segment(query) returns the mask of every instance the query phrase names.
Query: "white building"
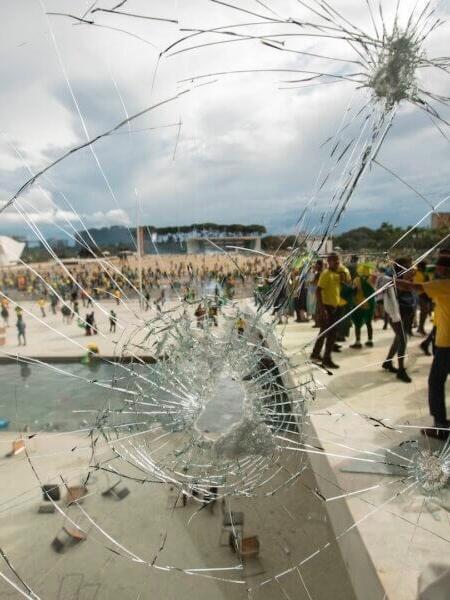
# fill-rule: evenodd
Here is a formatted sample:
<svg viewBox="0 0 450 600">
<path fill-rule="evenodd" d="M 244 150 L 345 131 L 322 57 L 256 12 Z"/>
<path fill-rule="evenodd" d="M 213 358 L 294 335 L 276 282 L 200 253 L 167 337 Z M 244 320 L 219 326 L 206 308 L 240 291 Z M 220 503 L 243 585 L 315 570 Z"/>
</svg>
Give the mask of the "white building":
<svg viewBox="0 0 450 600">
<path fill-rule="evenodd" d="M 261 238 L 257 236 L 237 236 L 233 237 L 214 237 L 208 238 L 198 237 L 194 237 L 187 239 L 187 254 L 214 254 L 219 253 L 224 250 L 228 252 L 235 252 L 244 251 L 248 249 L 257 251 L 261 251 Z"/>
<path fill-rule="evenodd" d="M 311 237 L 306 239 L 305 244 L 308 252 L 318 252 L 319 250 L 320 255 L 325 255 L 330 254 L 333 250 L 333 242 L 331 238 L 326 239 L 324 243 L 321 237 Z"/>
</svg>

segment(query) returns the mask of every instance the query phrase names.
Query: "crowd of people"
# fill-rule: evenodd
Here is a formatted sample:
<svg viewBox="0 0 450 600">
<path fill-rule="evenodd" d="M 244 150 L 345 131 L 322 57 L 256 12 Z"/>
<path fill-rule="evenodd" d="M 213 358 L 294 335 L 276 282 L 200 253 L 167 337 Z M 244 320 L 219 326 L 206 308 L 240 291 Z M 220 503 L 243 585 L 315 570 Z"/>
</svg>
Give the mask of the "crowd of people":
<svg viewBox="0 0 450 600">
<path fill-rule="evenodd" d="M 258 256 L 246 257 L 241 255 L 232 258 L 224 257 L 221 261 L 213 256 L 206 256 L 202 259 L 186 256 L 182 258 L 154 257 L 144 257 L 141 270 L 136 260 L 128 261 L 101 260 L 97 261 L 81 262 L 74 265 L 36 265 L 33 269 L 17 268 L 3 269 L 0 274 L 0 287 L 5 295 L 20 300 L 34 300 L 52 305 L 56 304 L 56 298 L 71 299 L 75 292 L 84 306 L 92 299 L 96 300 L 114 297 L 136 297 L 139 292 L 149 299 L 160 296 L 161 289 L 176 297 L 185 293 L 186 287 L 203 288 L 213 281 L 228 289 L 231 296 L 235 295 L 241 290 L 246 292 L 254 286 L 255 282 L 268 277 L 281 259 L 269 259 Z"/>
<path fill-rule="evenodd" d="M 61 314 L 62 322 L 67 325 L 74 323 L 84 330 L 86 336 L 96 335 L 98 331 L 94 309 L 96 303 L 108 299 L 112 300 L 118 305 L 131 298 L 140 298 L 145 311 L 155 308 L 160 313 L 169 299 L 181 299 L 192 302 L 206 294 L 219 296 L 231 299 L 248 295 L 259 280 L 268 278 L 281 259 L 269 259 L 256 256 L 249 257 L 238 255 L 231 260 L 226 257 L 221 260 L 214 256 L 177 258 L 171 257 L 145 257 L 140 276 L 137 261 L 123 260 L 117 264 L 112 261 L 85 261 L 72 265 L 36 265 L 31 269 L 15 268 L 3 269 L 0 274 L 0 287 L 2 291 L 1 316 L 5 325 L 9 327 L 10 311 L 10 298 L 19 306 L 23 300 L 35 301 L 40 319 L 46 319 L 49 314 Z M 109 332 L 114 334 L 118 321 L 117 313 L 112 309 L 109 314 Z M 25 345 L 23 311 L 21 310 L 20 322 L 16 323 L 21 345 Z"/>
<path fill-rule="evenodd" d="M 295 314 L 297 323 L 308 321 L 310 316 L 319 331 L 311 355 L 311 360 L 319 364 L 326 370 L 335 370 L 340 367 L 334 360 L 333 353 L 342 352 L 342 344 L 349 337 L 351 325 L 355 326 L 355 341 L 348 346 L 356 352 L 363 347 L 361 339 L 363 328 L 368 332 L 365 346 L 374 347 L 372 321 L 377 318 L 383 319 L 383 329 L 392 328 L 393 339 L 382 367 L 402 382 L 411 383 L 411 378 L 406 368 L 408 338 L 415 334 L 424 338 L 420 345 L 423 352 L 429 356 L 433 347 L 433 358 L 428 381 L 430 412 L 434 419 L 434 426 L 423 431 L 431 437 L 447 438 L 449 423 L 447 419 L 445 399 L 445 383 L 450 370 L 450 251 L 441 250 L 435 263 L 428 265 L 424 260 L 414 266 L 411 257 L 401 257 L 389 264 L 360 263 L 357 256 L 353 256 L 348 264 L 344 264 L 337 253 L 331 253 L 326 260 L 319 259 L 307 274 L 294 271 L 289 283 L 296 293 L 290 294 L 285 288 L 281 288 L 274 303 L 274 312 L 282 321 Z M 433 324 L 427 335 L 425 328 L 428 319 Z M 303 285 L 299 285 L 298 276 L 304 277 Z M 276 273 L 272 279 L 272 286 L 276 281 Z"/>
<path fill-rule="evenodd" d="M 411 383 L 411 378 L 406 366 L 408 339 L 414 334 L 423 337 L 420 347 L 425 354 L 434 356 L 429 378 L 429 404 L 436 426 L 427 433 L 435 437 L 443 436 L 448 425 L 445 404 L 445 384 L 450 368 L 450 252 L 441 250 L 434 265 L 422 261 L 414 266 L 411 257 L 400 257 L 390 263 L 361 262 L 356 255 L 344 263 L 336 252 L 318 260 L 307 270 L 302 261 L 287 273 L 280 260 L 258 257 L 239 257 L 231 270 L 226 261 L 211 260 L 198 263 L 170 259 L 162 269 L 154 264 L 143 269 L 140 283 L 137 267 L 125 263 L 113 268 L 100 264 L 79 264 L 67 271 L 59 266 L 46 271 L 4 270 L 1 275 L 2 290 L 1 316 L 5 325 L 9 325 L 9 295 L 13 289 L 22 298 L 35 300 L 41 319 L 47 318 L 48 304 L 53 315 L 60 311 L 65 324 L 75 321 L 88 337 L 98 332 L 93 306 L 99 300 L 110 298 L 118 305 L 130 296 L 137 296 L 138 286 L 142 285 L 142 300 L 145 311 L 152 306 L 160 312 L 168 298 L 181 298 L 192 303 L 206 293 L 215 298 L 233 299 L 239 289 L 247 296 L 253 289 L 255 303 L 259 306 L 272 302 L 274 314 L 281 322 L 287 322 L 292 315 L 298 323 L 312 322 L 318 333 L 310 358 L 330 372 L 339 368 L 335 358 L 354 329 L 354 338 L 348 347 L 354 352 L 374 345 L 373 320 L 383 319 L 383 329 L 391 328 L 394 337 L 381 367 L 402 382 Z M 26 345 L 26 327 L 19 301 L 15 308 L 18 345 Z M 200 325 L 206 314 L 217 325 L 217 314 L 199 304 L 193 315 Z M 117 313 L 112 308 L 109 313 L 109 333 L 115 333 L 118 319 Z M 433 323 L 427 334 L 428 321 Z"/>
</svg>

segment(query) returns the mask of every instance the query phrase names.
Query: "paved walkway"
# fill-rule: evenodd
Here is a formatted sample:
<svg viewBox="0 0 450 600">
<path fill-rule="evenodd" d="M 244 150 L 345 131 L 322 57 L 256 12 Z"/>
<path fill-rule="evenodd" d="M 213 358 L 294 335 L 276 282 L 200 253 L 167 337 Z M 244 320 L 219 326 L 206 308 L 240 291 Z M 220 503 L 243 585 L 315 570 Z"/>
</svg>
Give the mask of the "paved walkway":
<svg viewBox="0 0 450 600">
<path fill-rule="evenodd" d="M 246 586 L 256 587 L 251 598 L 266 600 L 289 598 L 300 600 L 353 600 L 353 594 L 337 546 L 333 545 L 299 571 L 261 587 L 259 583 L 298 563 L 334 538 L 323 503 L 308 490 L 316 485 L 312 472 L 306 473 L 303 483 L 283 490 L 273 497 L 231 500 L 231 509 L 243 511 L 245 516 L 244 535 L 258 535 L 261 543 L 260 563 L 250 563 L 247 571 L 205 571 L 205 575 L 245 580 L 246 584 L 227 583 L 174 571 L 166 572 L 120 557 L 115 552 L 128 555 L 104 535 L 75 507 L 68 508 L 67 515 L 89 532 L 87 541 L 59 556 L 49 544 L 67 521 L 59 514 L 37 514 L 41 493 L 25 456 L 21 453 L 18 457 L 0 459 L 3 484 L 0 488 L 0 516 L 1 546 L 24 579 L 42 599 L 55 600 L 150 600 L 154 598 L 186 599 L 243 600 L 248 598 Z M 156 565 L 195 569 L 216 569 L 236 566 L 237 562 L 229 547 L 218 545 L 222 515 L 219 505 L 212 515 L 209 508 L 193 516 L 200 506 L 191 500 L 186 507 L 174 508 L 167 486 L 124 481 L 131 493 L 122 501 L 104 497 L 100 493 L 115 481 L 96 471 L 89 480 L 89 494 L 82 506 L 96 524 L 125 548 L 151 564 L 157 555 Z M 61 482 L 61 476 L 70 484 L 78 484 L 86 473 L 90 452 L 89 440 L 78 435 L 40 435 L 27 442 L 31 460 L 43 482 Z M 0 580 L 0 598 L 16 598 L 17 594 Z M 0 434 L 1 454 L 10 446 L 12 434 Z M 111 453 L 103 447 L 99 457 L 107 458 Z M 287 461 L 285 467 L 295 472 L 296 465 Z"/>
<path fill-rule="evenodd" d="M 426 503 L 416 488 L 405 494 L 407 483 L 397 485 L 398 477 L 341 471 L 362 463 L 345 457 L 364 457 L 418 436 L 417 430 L 396 427 L 396 423 L 430 423 L 426 399 L 426 378 L 431 360 L 418 350 L 419 337 L 412 339 L 407 367 L 414 381 L 410 385 L 399 381 L 379 368 L 393 334 L 375 328 L 375 348 L 358 352 L 347 348 L 335 357 L 342 367 L 331 377 L 315 369 L 315 376 L 324 386 L 311 410 L 314 442 L 320 453 L 308 455 L 312 468 L 300 482 L 272 497 L 234 500 L 231 508 L 245 512 L 245 534 L 260 536 L 263 574 L 249 576 L 244 586 L 176 572 L 162 572 L 115 555 L 116 547 L 88 522 L 88 541 L 62 555 L 56 555 L 49 545 L 65 520 L 59 515 L 39 515 L 40 490 L 25 455 L 0 460 L 0 468 L 3 484 L 0 488 L 0 544 L 25 580 L 42 598 L 80 600 L 174 598 L 247 599 L 246 586 L 255 587 L 254 599 L 353 600 L 349 575 L 360 599 L 414 600 L 419 572 L 432 560 L 442 562 L 448 554 L 450 527 L 446 512 Z M 192 504 L 171 510 L 165 485 L 143 485 L 127 480 L 131 494 L 120 503 L 100 495 L 109 484 L 102 473 L 93 474 L 84 507 L 97 524 L 128 549 L 151 563 L 158 553 L 156 564 L 192 568 L 213 568 L 236 565 L 234 554 L 218 544 L 221 518 L 218 506 L 214 515 L 204 510 L 189 520 L 198 507 Z M 89 467 L 89 445 L 86 437 L 63 434 L 42 434 L 26 442 L 33 462 L 43 482 L 58 481 L 61 475 L 71 483 L 78 483 Z M 76 324 L 62 325 L 60 315 L 45 317 L 45 325 L 25 313 L 28 337 L 27 356 L 81 356 L 88 341 Z M 95 338 L 103 354 L 113 354 L 117 342 L 136 331 L 136 315 L 145 319 L 147 312 L 139 315 L 137 303 L 116 310 L 125 329 L 116 335 L 108 334 L 108 317 L 96 310 L 98 329 L 105 335 Z M 305 372 L 303 346 L 317 333 L 309 324 L 292 323 L 278 330 L 298 376 Z M 259 582 L 294 566 L 319 549 L 323 549 L 301 569 L 259 588 Z M 10 327 L 3 352 L 18 352 L 14 327 Z M 14 435 L 0 432 L 0 456 L 4 456 Z M 17 597 L 10 587 L 0 581 L 0 598 Z M 326 497 L 354 495 L 326 503 L 310 490 L 318 489 Z M 287 457 L 286 467 L 295 473 L 295 458 Z M 24 303 L 24 308 L 37 317 L 38 307 Z M 82 518 L 78 509 L 70 509 L 76 518 Z M 232 575 L 241 580 L 242 573 L 232 571 Z M 321 456 L 320 448 L 333 455 Z M 167 536 L 163 551 L 157 553 Z"/>
<path fill-rule="evenodd" d="M 450 522 L 447 511 L 450 507 L 450 493 L 445 489 L 439 498 L 426 500 L 422 492 L 414 485 L 407 491 L 412 479 L 397 484 L 400 478 L 387 475 L 347 472 L 342 469 L 357 471 L 376 470 L 380 467 L 365 460 L 384 460 L 384 448 L 395 449 L 402 442 L 413 439 L 428 447 L 428 441 L 421 437 L 418 425 L 431 424 L 427 400 L 427 378 L 432 358 L 424 356 L 419 347 L 422 338 L 415 337 L 410 340 L 407 367 L 413 381 L 409 385 L 397 380 L 394 375 L 384 372 L 381 367 L 393 335 L 391 331 L 382 331 L 378 322 L 375 326 L 375 347 L 355 350 L 346 347 L 342 353 L 334 355 L 334 360 L 342 366 L 331 377 L 316 369 L 315 376 L 323 387 L 312 410 L 312 422 L 317 435 L 316 443 L 330 456 L 309 455 L 322 493 L 328 498 L 355 492 L 353 496 L 328 502 L 327 507 L 337 537 L 356 521 L 363 544 L 353 544 L 353 530 L 343 536 L 340 544 L 359 597 L 365 600 L 380 600 L 384 595 L 391 600 L 411 600 L 416 597 L 418 576 L 430 561 L 443 562 L 449 565 Z M 300 374 L 305 370 L 302 366 L 304 359 L 303 348 L 315 331 L 307 324 L 293 324 L 288 326 L 284 334 L 284 346 Z M 395 456 L 388 454 L 386 459 L 395 461 Z M 356 492 L 371 487 L 364 494 Z"/>
<path fill-rule="evenodd" d="M 20 346 L 18 343 L 14 305 L 10 305 L 10 314 L 9 325 L 6 329 L 6 343 L 0 347 L 0 358 L 6 354 L 48 358 L 48 360 L 81 357 L 86 351 L 88 343 L 97 343 L 102 357 L 125 356 L 140 356 L 150 354 L 151 342 L 148 338 L 148 329 L 147 324 L 160 315 L 152 304 L 148 310 L 144 310 L 137 299 L 118 304 L 112 299 L 103 299 L 92 307 L 80 307 L 80 318 L 85 319 L 86 313 L 94 311 L 98 334 L 86 337 L 84 325 L 75 318 L 68 324 L 64 322 L 59 308 L 56 314 L 52 314 L 49 305 L 44 308 L 47 316 L 43 317 L 37 303 L 32 301 L 23 301 L 19 304 L 23 310 L 23 318 L 26 324 L 26 346 Z M 174 318 L 182 312 L 179 300 L 168 300 L 163 307 L 163 312 L 168 311 L 169 317 Z M 116 332 L 110 333 L 109 314 L 112 308 L 117 315 L 117 323 Z M 247 306 L 249 299 L 235 301 L 242 307 Z M 192 319 L 196 305 L 194 304 L 189 308 Z M 219 330 L 225 321 L 219 317 Z"/>
<path fill-rule="evenodd" d="M 42 599 L 61 600 L 145 600 L 158 599 L 271 600 L 282 598 L 301 600 L 353 600 L 352 589 L 323 502 L 310 491 L 318 486 L 314 476 L 309 469 L 300 482 L 272 496 L 253 499 L 239 498 L 231 500 L 231 509 L 245 512 L 245 536 L 258 535 L 261 543 L 260 563 L 251 563 L 245 571 L 218 571 L 214 569 L 236 566 L 236 557 L 229 547 L 218 545 L 222 518 L 220 507 L 216 506 L 214 515 L 208 509 L 195 514 L 199 506 L 191 501 L 186 507 L 174 509 L 167 486 L 159 484 L 142 484 L 126 479 L 130 494 L 121 502 L 101 495 L 115 479 L 97 471 L 89 478 L 88 495 L 82 507 L 105 534 L 95 527 L 77 507 L 70 507 L 67 514 L 89 532 L 87 541 L 59 556 L 49 544 L 67 520 L 59 514 L 37 514 L 42 497 L 38 482 L 24 453 L 12 458 L 0 458 L 0 545 L 25 581 Z M 61 477 L 69 484 L 79 484 L 90 468 L 90 446 L 87 434 L 53 434 L 44 432 L 26 441 L 31 462 L 42 482 L 61 482 Z M 30 356 L 80 356 L 87 340 L 75 324 L 61 325 L 60 315 L 46 317 L 44 324 L 27 315 L 29 345 L 24 350 Z M 132 561 L 117 554 L 127 555 L 107 535 L 146 561 L 160 567 L 173 566 L 182 569 L 213 569 L 204 573 L 205 577 L 182 573 L 177 570 L 160 570 Z M 260 588 L 260 583 L 298 564 L 324 546 L 328 547 L 299 570 L 295 569 L 279 581 L 274 579 Z M 125 335 L 133 331 L 135 319 L 126 307 L 119 307 L 118 314 L 127 329 Z M 106 338 L 97 337 L 102 354 L 113 352 L 116 336 L 106 333 Z M 0 456 L 4 457 L 16 435 L 0 431 Z M 17 593 L 0 578 L 0 598 L 17 598 Z M 301 456 L 286 456 L 285 467 L 289 472 L 296 473 Z M 106 461 L 111 458 L 111 448 L 100 442 L 98 459 Z M 19 351 L 11 326 L 5 352 Z M 245 584 L 227 583 L 211 578 L 211 576 L 245 580 Z M 97 315 L 99 330 L 107 331 L 107 316 Z M 37 316 L 37 307 L 24 304 L 24 309 Z M 59 335 L 59 330 L 74 340 L 75 344 Z M 1 571 L 11 575 L 6 566 L 2 564 Z M 49 331 L 45 324 L 54 327 L 55 331 Z M 283 472 L 280 484 L 287 478 Z"/>
<path fill-rule="evenodd" d="M 0 348 L 1 353 L 22 354 L 33 357 L 81 357 L 86 351 L 87 343 L 96 342 L 102 355 L 107 356 L 121 355 L 124 345 L 129 344 L 130 352 L 142 355 L 142 351 L 138 347 L 147 333 L 144 327 L 146 321 L 155 317 L 157 313 L 154 307 L 147 311 L 141 310 L 137 300 L 117 305 L 114 300 L 102 300 L 97 306 L 86 308 L 81 307 L 80 314 L 84 320 L 87 312 L 94 311 L 99 334 L 90 337 L 85 335 L 85 328 L 78 326 L 76 318 L 69 324 L 63 322 L 61 312 L 58 310 L 56 315 L 52 314 L 49 306 L 46 307 L 46 316 L 42 317 L 39 308 L 35 302 L 29 301 L 24 301 L 20 304 L 23 309 L 23 318 L 26 324 L 27 346 L 23 347 L 18 345 L 14 307 L 10 306 L 10 325 L 6 330 L 6 344 Z M 110 333 L 109 313 L 112 308 L 117 313 L 118 319 L 116 333 Z"/>
</svg>

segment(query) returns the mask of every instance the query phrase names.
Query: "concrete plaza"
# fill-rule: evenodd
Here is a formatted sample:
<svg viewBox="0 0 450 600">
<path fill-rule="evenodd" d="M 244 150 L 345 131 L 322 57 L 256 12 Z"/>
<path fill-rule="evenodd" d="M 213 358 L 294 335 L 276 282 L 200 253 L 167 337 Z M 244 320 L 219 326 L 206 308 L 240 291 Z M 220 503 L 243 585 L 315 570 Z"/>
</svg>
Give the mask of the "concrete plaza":
<svg viewBox="0 0 450 600">
<path fill-rule="evenodd" d="M 335 359 L 342 367 L 331 376 L 305 362 L 308 351 L 304 349 L 317 333 L 309 323 L 277 327 L 293 367 L 294 378 L 313 374 L 321 389 L 311 408 L 311 426 L 307 431 L 307 443 L 317 449 L 307 455 L 310 467 L 298 482 L 273 496 L 231 500 L 231 509 L 245 512 L 245 535 L 258 535 L 261 543 L 260 562 L 247 570 L 223 570 L 239 564 L 229 547 L 219 545 L 222 514 L 219 506 L 199 512 L 196 502 L 174 509 L 168 486 L 124 481 L 131 492 L 122 502 L 101 495 L 113 481 L 101 471 L 92 473 L 83 507 L 88 517 L 73 505 L 66 514 L 89 532 L 86 541 L 60 555 L 55 553 L 49 544 L 68 519 L 60 514 L 37 514 L 41 498 L 40 485 L 25 454 L 0 460 L 3 485 L 0 489 L 0 544 L 19 574 L 41 598 L 68 600 L 187 598 L 330 600 L 374 599 L 413 600 L 416 595 L 418 575 L 430 561 L 444 562 L 448 551 L 450 528 L 445 507 L 429 503 L 416 487 L 403 494 L 409 483 L 396 476 L 365 472 L 345 472 L 346 467 L 355 470 L 359 457 L 378 456 L 387 448 L 395 449 L 402 441 L 421 438 L 417 428 L 403 426 L 430 423 L 426 400 L 426 378 L 431 360 L 418 350 L 419 338 L 413 338 L 409 346 L 408 369 L 414 382 L 406 385 L 380 369 L 393 333 L 375 327 L 375 347 L 356 351 L 346 347 Z M 140 326 L 156 312 L 139 312 L 138 302 L 118 306 L 108 301 L 102 302 L 105 312 L 94 307 L 100 334 L 88 339 L 75 322 L 62 325 L 60 313 L 40 319 L 38 306 L 23 302 L 28 342 L 27 347 L 17 347 L 13 318 L 2 353 L 45 358 L 81 358 L 88 342 L 97 341 L 102 355 L 113 356 L 127 339 L 139 340 Z M 26 441 L 29 457 L 41 482 L 78 484 L 89 471 L 91 447 L 86 433 L 44 433 Z M 4 457 L 17 434 L 3 431 L 0 435 L 0 453 Z M 109 334 L 108 312 L 114 305 L 121 327 L 116 334 Z M 17 597 L 16 591 L 0 580 L 0 598 Z M 286 456 L 286 468 L 294 473 L 300 457 Z M 105 443 L 97 448 L 101 458 L 108 461 L 112 449 Z M 182 573 L 185 569 L 214 569 L 195 574 Z M 246 583 L 222 582 L 220 578 L 239 580 Z M 130 551 L 145 562 L 130 560 Z M 4 567 L 2 571 L 15 581 L 14 575 Z M 322 498 L 337 498 L 326 503 Z"/>
<path fill-rule="evenodd" d="M 331 522 L 358 598 L 373 599 L 411 600 L 416 598 L 418 577 L 429 563 L 440 563 L 450 568 L 448 553 L 450 538 L 450 524 L 448 517 L 450 497 L 447 487 L 437 495 L 428 496 L 416 484 L 411 472 L 405 470 L 402 476 L 389 474 L 389 468 L 378 463 L 406 464 L 396 454 L 402 452 L 400 445 L 412 447 L 410 442 L 418 441 L 422 448 L 437 452 L 443 445 L 420 434 L 420 427 L 433 424 L 428 411 L 427 381 L 431 358 L 424 355 L 419 346 L 422 338 L 414 337 L 409 340 L 407 367 L 413 383 L 406 384 L 381 368 L 393 336 L 391 329 L 383 331 L 379 321 L 375 326 L 375 348 L 351 349 L 345 344 L 342 352 L 333 358 L 341 366 L 331 376 L 316 368 L 313 374 L 322 388 L 318 393 L 315 405 L 311 409 L 311 420 L 316 437 L 315 441 L 326 454 L 317 453 L 308 455 L 321 492 L 327 498 L 337 498 L 325 504 Z M 310 367 L 304 365 L 305 356 L 309 355 L 312 346 L 305 347 L 315 336 L 308 325 L 292 323 L 282 332 L 284 348 L 297 368 L 298 375 L 304 374 Z M 359 540 L 352 534 L 356 528 L 359 534 Z"/>
</svg>

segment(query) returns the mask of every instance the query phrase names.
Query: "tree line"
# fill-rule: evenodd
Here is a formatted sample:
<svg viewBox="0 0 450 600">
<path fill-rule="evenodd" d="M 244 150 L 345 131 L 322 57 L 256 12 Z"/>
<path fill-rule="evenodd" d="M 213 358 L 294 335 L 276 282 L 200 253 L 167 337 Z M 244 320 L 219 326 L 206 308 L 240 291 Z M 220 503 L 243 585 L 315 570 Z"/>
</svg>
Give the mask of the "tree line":
<svg viewBox="0 0 450 600">
<path fill-rule="evenodd" d="M 387 252 L 395 245 L 395 253 L 426 250 L 436 245 L 450 233 L 449 227 L 439 229 L 400 227 L 384 222 L 379 228 L 358 227 L 333 237 L 334 246 L 346 252 Z M 178 239 L 185 240 L 191 234 L 201 231 L 212 237 L 220 233 L 227 236 L 240 235 L 261 235 L 266 232 L 265 226 L 257 225 L 218 225 L 211 222 L 180 227 L 146 228 L 146 239 L 154 232 L 158 235 L 157 245 L 169 245 Z M 102 252 L 107 250 L 113 253 L 123 250 L 135 250 L 136 230 L 120 226 L 114 226 L 109 228 L 93 229 L 88 230 Z M 262 249 L 268 252 L 282 251 L 286 252 L 302 243 L 304 236 L 282 235 L 262 235 L 261 240 Z M 86 245 L 92 248 L 92 241 L 85 232 L 79 232 L 79 244 L 74 247 L 61 247 L 51 244 L 59 258 L 68 258 L 80 255 L 92 256 L 82 247 Z M 27 262 L 48 260 L 48 252 L 42 247 L 25 250 L 23 258 Z M 177 252 L 186 252 L 185 243 L 177 246 Z M 94 247 L 94 251 L 98 254 L 98 249 Z M 398 244 L 397 243 L 404 236 L 403 240 Z"/>
<path fill-rule="evenodd" d="M 383 253 L 388 251 L 395 246 L 395 252 L 417 251 L 430 249 L 450 234 L 450 228 L 446 227 L 439 229 L 404 227 L 398 227 L 384 221 L 379 228 L 358 227 L 333 237 L 333 243 L 335 248 L 341 249 L 346 252 L 353 252 L 357 253 L 362 251 L 377 252 Z M 262 238 L 262 248 L 267 251 L 286 250 L 296 247 L 301 246 L 306 235 L 292 236 L 270 235 Z"/>
<path fill-rule="evenodd" d="M 190 237 L 206 237 L 225 236 L 229 237 L 244 236 L 260 236 L 266 233 L 266 229 L 263 225 L 255 224 L 246 225 L 240 224 L 219 224 L 206 222 L 182 226 L 169 226 L 165 227 L 143 226 L 144 239 L 156 235 L 158 240 L 164 242 L 184 241 Z M 95 241 L 98 246 L 111 248 L 118 247 L 133 249 L 135 245 L 136 235 L 136 228 L 129 228 L 122 226 L 114 226 L 101 228 L 92 228 L 77 233 L 76 238 L 78 245 L 82 247 Z"/>
<path fill-rule="evenodd" d="M 393 226 L 391 223 L 384 222 L 376 230 L 368 227 L 359 227 L 333 237 L 334 245 L 341 248 L 345 251 L 359 251 L 363 250 L 382 251 L 387 251 L 394 246 L 399 249 L 408 250 L 426 250 L 437 244 L 449 234 L 450 228 L 446 227 L 439 229 L 434 229 L 409 226 L 405 228 Z M 400 243 L 396 243 L 404 236 Z"/>
</svg>

